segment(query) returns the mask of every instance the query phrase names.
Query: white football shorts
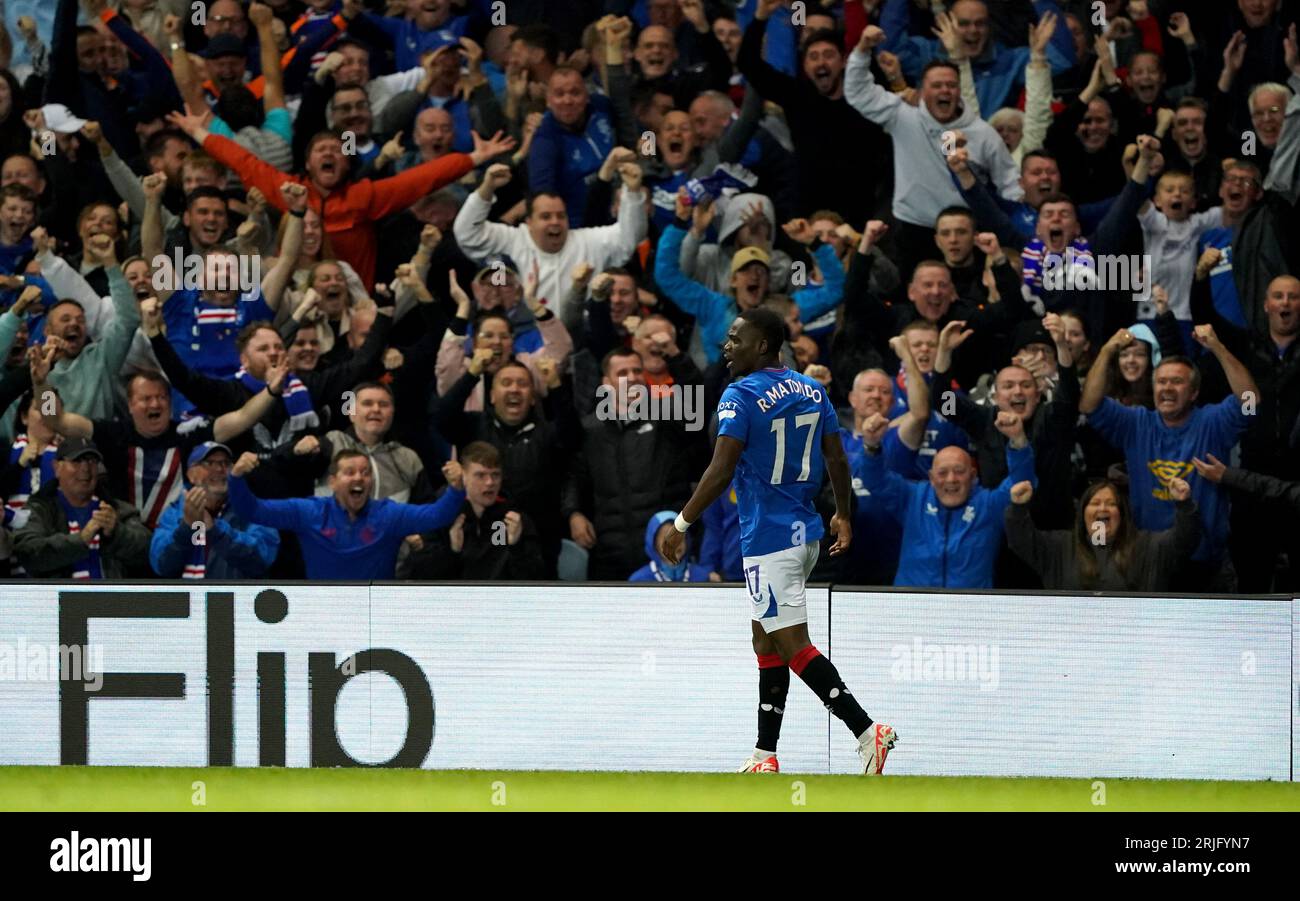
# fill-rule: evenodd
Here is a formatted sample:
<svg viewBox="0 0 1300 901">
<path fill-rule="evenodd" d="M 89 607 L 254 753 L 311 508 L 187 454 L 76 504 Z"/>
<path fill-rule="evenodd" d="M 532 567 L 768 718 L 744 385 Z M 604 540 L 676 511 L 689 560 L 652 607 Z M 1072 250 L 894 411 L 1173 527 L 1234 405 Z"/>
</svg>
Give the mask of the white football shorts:
<svg viewBox="0 0 1300 901">
<path fill-rule="evenodd" d="M 743 561 L 744 572 L 752 603 L 752 619 L 760 623 L 766 633 L 807 622 L 806 599 L 806 582 L 818 559 L 820 547 L 817 541 L 756 557 L 744 556 Z"/>
</svg>

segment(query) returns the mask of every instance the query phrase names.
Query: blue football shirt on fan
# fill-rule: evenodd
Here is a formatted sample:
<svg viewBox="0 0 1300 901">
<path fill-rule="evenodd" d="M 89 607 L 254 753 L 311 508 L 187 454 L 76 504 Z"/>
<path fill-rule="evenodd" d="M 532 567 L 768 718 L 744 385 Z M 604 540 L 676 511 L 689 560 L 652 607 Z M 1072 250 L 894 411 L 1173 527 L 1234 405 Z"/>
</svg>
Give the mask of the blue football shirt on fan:
<svg viewBox="0 0 1300 901">
<path fill-rule="evenodd" d="M 719 434 L 744 443 L 733 483 L 737 492 L 743 555 L 751 558 L 795 547 L 800 537 L 808 544 L 821 538 L 825 529 L 813 503 L 820 490 L 824 468 L 822 435 L 839 433 L 838 417 L 821 383 L 784 367 L 759 370 L 734 382 L 724 391 L 718 408 Z M 802 536 L 796 536 L 796 523 L 802 523 Z"/>
<path fill-rule="evenodd" d="M 266 303 L 258 287 L 246 293 L 241 293 L 235 305 L 224 307 L 206 302 L 197 290 L 189 289 L 174 292 L 164 304 L 163 313 L 168 338 L 180 358 L 190 368 L 210 378 L 230 378 L 240 367 L 236 338 L 245 325 L 258 320 L 274 320 L 275 314 Z"/>
</svg>

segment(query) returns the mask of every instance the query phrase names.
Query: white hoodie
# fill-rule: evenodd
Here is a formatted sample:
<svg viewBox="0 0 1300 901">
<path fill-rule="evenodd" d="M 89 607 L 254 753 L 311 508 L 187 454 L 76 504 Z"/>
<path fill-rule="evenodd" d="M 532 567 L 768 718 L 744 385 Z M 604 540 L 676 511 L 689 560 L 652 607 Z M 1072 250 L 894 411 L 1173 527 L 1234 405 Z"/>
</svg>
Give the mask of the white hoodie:
<svg viewBox="0 0 1300 901">
<path fill-rule="evenodd" d="M 566 243 L 558 253 L 545 253 L 534 242 L 525 222 L 514 227 L 486 221 L 492 204 L 482 199 L 477 191 L 471 192 L 454 221 L 454 235 L 462 253 L 476 261 L 498 254 L 509 254 L 522 278 L 526 278 L 535 261 L 539 268 L 538 296 L 547 300 L 549 308 L 571 328 L 581 320 L 582 312 L 580 305 L 568 310 L 572 270 L 582 262 L 589 263 L 597 274 L 607 267 L 620 266 L 629 260 L 647 233 L 646 191 L 628 194 L 626 187 L 622 187 L 617 221 L 614 225 L 573 229 L 568 232 Z"/>
<path fill-rule="evenodd" d="M 881 126 L 893 138 L 895 183 L 892 210 L 897 220 L 932 229 L 939 214 L 947 206 L 967 206 L 953 180 L 942 149 L 944 132 L 960 129 L 966 137 L 972 171 L 983 181 L 992 181 L 1004 198 L 1015 201 L 1023 198 L 1018 169 L 997 132 L 973 111 L 963 106 L 957 118 L 946 123 L 939 123 L 921 102 L 915 108 L 875 82 L 870 69 L 871 56 L 856 49 L 850 56 L 845 75 L 845 96 L 850 105 L 869 120 Z"/>
</svg>

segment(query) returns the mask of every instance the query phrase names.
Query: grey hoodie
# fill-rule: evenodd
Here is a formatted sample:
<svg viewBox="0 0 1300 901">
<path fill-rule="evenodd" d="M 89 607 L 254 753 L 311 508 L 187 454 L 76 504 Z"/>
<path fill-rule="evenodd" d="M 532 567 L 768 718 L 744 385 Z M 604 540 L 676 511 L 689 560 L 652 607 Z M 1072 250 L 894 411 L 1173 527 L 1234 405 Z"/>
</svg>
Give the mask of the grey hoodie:
<svg viewBox="0 0 1300 901">
<path fill-rule="evenodd" d="M 776 237 L 777 222 L 773 203 L 766 195 L 745 192 L 718 201 L 720 217 L 718 229 L 719 244 L 703 244 L 693 233 L 688 232 L 682 244 L 680 266 L 684 274 L 718 293 L 729 294 L 731 281 L 730 264 L 736 248 L 732 239 L 742 224 L 744 212 L 756 202 L 761 206 L 771 227 L 772 239 Z M 792 259 L 783 251 L 773 248 L 769 250 L 770 259 L 770 292 L 775 293 L 788 293 Z"/>
<path fill-rule="evenodd" d="M 845 76 L 845 95 L 850 105 L 866 118 L 882 127 L 893 138 L 895 182 L 892 212 L 899 221 L 933 229 L 939 213 L 947 206 L 966 206 L 948 168 L 943 151 L 944 132 L 960 129 L 965 135 L 972 170 L 980 180 L 992 183 L 1006 200 L 1022 200 L 1023 190 L 1019 184 L 1019 171 L 997 132 L 974 112 L 963 105 L 957 118 L 947 123 L 937 122 L 922 102 L 913 107 L 875 82 L 870 68 L 871 56 L 856 49 L 850 56 Z"/>
</svg>

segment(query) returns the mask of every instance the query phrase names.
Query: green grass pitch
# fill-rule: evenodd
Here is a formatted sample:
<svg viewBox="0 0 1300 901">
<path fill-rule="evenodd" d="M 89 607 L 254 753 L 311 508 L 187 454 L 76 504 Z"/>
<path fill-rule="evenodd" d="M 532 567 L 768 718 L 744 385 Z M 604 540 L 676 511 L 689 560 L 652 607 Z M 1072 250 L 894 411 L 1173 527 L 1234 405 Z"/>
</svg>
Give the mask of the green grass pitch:
<svg viewBox="0 0 1300 901">
<path fill-rule="evenodd" d="M 1300 783 L 963 777 L 770 775 L 675 773 L 619 773 L 226 768 L 0 767 L 0 811 L 843 811 L 1300 811 Z"/>
</svg>

